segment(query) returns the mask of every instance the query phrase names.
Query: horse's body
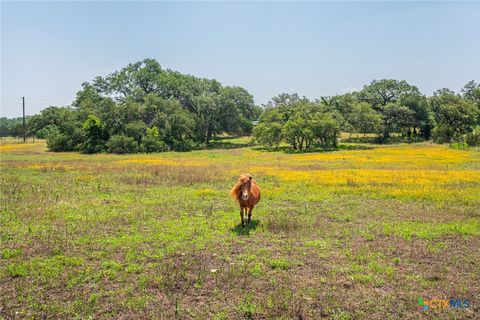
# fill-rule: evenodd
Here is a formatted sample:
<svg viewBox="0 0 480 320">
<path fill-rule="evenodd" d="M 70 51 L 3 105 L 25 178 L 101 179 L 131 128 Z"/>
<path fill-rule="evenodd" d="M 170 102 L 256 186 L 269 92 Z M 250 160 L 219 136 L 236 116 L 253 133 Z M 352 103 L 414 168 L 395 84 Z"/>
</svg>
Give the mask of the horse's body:
<svg viewBox="0 0 480 320">
<path fill-rule="evenodd" d="M 235 186 L 231 189 L 230 194 L 234 200 L 238 202 L 240 206 L 240 214 L 241 218 L 242 226 L 245 226 L 244 219 L 244 210 L 246 215 L 248 213 L 247 223 L 251 223 L 251 219 L 252 211 L 254 207 L 260 200 L 260 189 L 253 178 L 250 174 L 242 174 L 239 178 Z"/>
</svg>

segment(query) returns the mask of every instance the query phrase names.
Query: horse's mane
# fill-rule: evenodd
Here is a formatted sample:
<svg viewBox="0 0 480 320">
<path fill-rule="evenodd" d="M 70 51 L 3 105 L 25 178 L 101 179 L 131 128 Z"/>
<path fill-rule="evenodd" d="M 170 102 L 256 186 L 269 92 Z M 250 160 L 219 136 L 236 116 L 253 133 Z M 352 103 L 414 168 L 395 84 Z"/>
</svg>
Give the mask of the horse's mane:
<svg viewBox="0 0 480 320">
<path fill-rule="evenodd" d="M 237 182 L 232 188 L 230 192 L 230 196 L 236 201 L 238 202 L 241 195 L 241 188 L 243 184 L 247 182 L 251 179 L 251 189 L 250 191 L 254 197 L 258 197 L 260 190 L 258 186 L 255 181 L 250 174 L 241 174 Z"/>
<path fill-rule="evenodd" d="M 253 179 L 252 180 L 251 185 L 251 189 L 250 191 L 254 198 L 259 199 L 260 189 L 259 187 Z"/>
</svg>

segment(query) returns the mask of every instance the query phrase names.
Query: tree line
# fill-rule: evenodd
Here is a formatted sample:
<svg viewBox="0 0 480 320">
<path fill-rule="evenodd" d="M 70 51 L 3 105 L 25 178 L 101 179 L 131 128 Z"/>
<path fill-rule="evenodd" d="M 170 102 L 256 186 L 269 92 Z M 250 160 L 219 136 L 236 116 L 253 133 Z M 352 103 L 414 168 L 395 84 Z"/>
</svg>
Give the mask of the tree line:
<svg viewBox="0 0 480 320">
<path fill-rule="evenodd" d="M 129 65 L 104 77 L 96 77 L 93 81 L 84 83 L 70 107 L 48 107 L 28 120 L 29 134 L 41 138 L 46 138 L 48 147 L 52 151 L 80 151 L 86 153 L 111 152 L 119 153 L 136 152 L 158 152 L 168 150 L 188 150 L 192 148 L 209 144 L 214 137 L 220 134 L 243 135 L 251 134 L 253 126 L 252 121 L 258 118 L 262 109 L 254 104 L 253 96 L 244 88 L 232 86 L 224 86 L 216 80 L 205 79 L 162 68 L 155 59 L 146 59 Z"/>
<path fill-rule="evenodd" d="M 219 135 L 252 135 L 257 143 L 267 147 L 276 148 L 284 142 L 296 150 L 309 150 L 317 148 L 336 148 L 340 132 L 367 134 L 375 134 L 377 142 L 389 142 L 393 139 L 409 141 L 433 140 L 440 143 L 460 141 L 473 145 L 480 145 L 480 84 L 470 80 L 458 94 L 448 89 L 439 89 L 428 97 L 420 93 L 417 87 L 406 82 L 390 79 L 374 80 L 360 91 L 310 100 L 297 94 L 280 94 L 261 107 L 254 104 L 253 96 L 241 87 L 225 86 L 215 80 L 201 78 L 162 68 L 155 59 L 146 59 L 128 65 L 120 70 L 84 83 L 69 107 L 48 107 L 36 115 L 27 117 L 27 135 L 46 139 L 50 151 L 78 151 L 86 153 L 110 152 L 117 153 L 144 152 L 159 152 L 169 150 L 188 150 L 192 148 L 206 146 Z M 22 136 L 21 118 L 10 119 L 0 118 L 0 135 Z"/>
<path fill-rule="evenodd" d="M 0 137 L 9 137 L 7 136 L 18 137 L 23 136 L 24 129 L 23 126 L 23 119 L 22 117 L 10 118 L 5 117 L 1 117 L 0 120 Z M 30 120 L 31 116 L 26 116 L 26 124 Z M 31 135 L 29 131 L 29 135 Z"/>
<path fill-rule="evenodd" d="M 480 145 L 480 84 L 473 81 L 468 82 L 458 94 L 448 89 L 436 90 L 430 98 L 421 94 L 418 88 L 403 81 L 389 79 L 373 80 L 360 91 L 329 97 L 324 97 L 312 101 L 297 94 L 281 94 L 275 97 L 267 104 L 258 124 L 253 131 L 253 136 L 258 143 L 267 147 L 276 148 L 283 142 L 298 150 L 307 150 L 319 147 L 326 148 L 336 147 L 340 132 L 368 134 L 376 134 L 375 142 L 388 142 L 393 139 L 410 141 L 432 140 L 439 143 L 447 143 L 458 141 L 474 146 Z"/>
</svg>

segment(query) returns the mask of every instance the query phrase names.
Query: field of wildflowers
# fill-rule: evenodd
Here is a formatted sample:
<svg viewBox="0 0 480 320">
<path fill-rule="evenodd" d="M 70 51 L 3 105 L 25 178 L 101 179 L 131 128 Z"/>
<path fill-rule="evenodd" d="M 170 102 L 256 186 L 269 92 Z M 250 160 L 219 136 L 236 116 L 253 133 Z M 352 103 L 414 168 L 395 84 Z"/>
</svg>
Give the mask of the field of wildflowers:
<svg viewBox="0 0 480 320">
<path fill-rule="evenodd" d="M 336 152 L 292 153 L 247 147 L 248 137 L 230 140 L 237 148 L 176 153 L 121 155 L 89 155 L 47 152 L 44 141 L 24 144 L 9 140 L 1 143 L 0 290 L 0 318 L 60 318 L 271 319 L 317 319 L 322 317 L 336 319 L 416 319 L 424 317 L 473 319 L 480 314 L 480 150 L 460 150 L 428 143 L 391 145 L 346 144 Z M 245 172 L 253 174 L 262 189 L 262 200 L 253 213 L 253 224 L 247 228 L 240 227 L 239 210 L 227 194 L 239 174 Z M 454 298 L 470 299 L 469 309 L 419 311 L 416 305 L 418 297 L 445 299 Z"/>
</svg>

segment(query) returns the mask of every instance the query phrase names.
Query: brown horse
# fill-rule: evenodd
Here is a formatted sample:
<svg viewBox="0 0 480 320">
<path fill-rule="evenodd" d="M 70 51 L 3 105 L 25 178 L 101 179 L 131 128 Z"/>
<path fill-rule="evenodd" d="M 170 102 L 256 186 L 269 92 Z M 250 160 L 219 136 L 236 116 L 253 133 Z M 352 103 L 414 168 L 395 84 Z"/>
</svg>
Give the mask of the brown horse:
<svg viewBox="0 0 480 320">
<path fill-rule="evenodd" d="M 232 187 L 230 194 L 233 199 L 239 203 L 240 207 L 240 214 L 241 218 L 242 226 L 245 226 L 244 219 L 244 209 L 246 215 L 248 209 L 248 216 L 247 223 L 250 224 L 251 220 L 252 211 L 254 207 L 260 200 L 260 188 L 253 179 L 252 175 L 248 174 L 241 174 L 235 186 Z"/>
</svg>

